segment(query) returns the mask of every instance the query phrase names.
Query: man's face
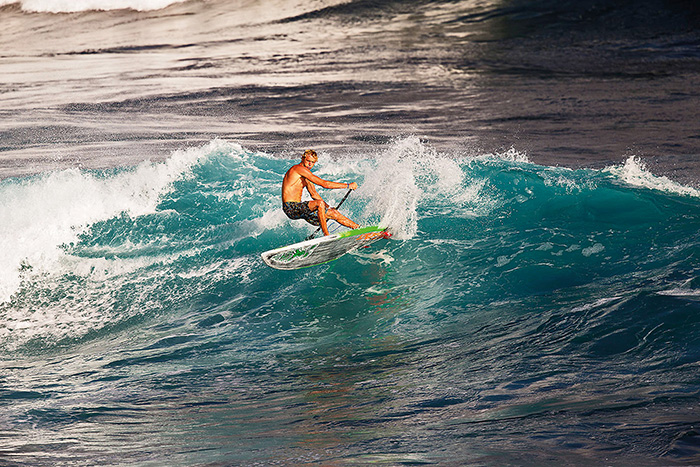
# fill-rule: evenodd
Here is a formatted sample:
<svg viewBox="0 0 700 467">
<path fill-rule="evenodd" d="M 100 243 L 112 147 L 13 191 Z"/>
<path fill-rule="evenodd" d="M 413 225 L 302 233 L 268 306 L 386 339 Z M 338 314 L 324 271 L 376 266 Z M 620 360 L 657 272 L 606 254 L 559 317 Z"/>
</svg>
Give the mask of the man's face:
<svg viewBox="0 0 700 467">
<path fill-rule="evenodd" d="M 308 168 L 306 169 L 312 169 L 316 162 L 317 161 L 313 159 L 306 156 L 304 156 L 303 161 L 302 160 L 304 167 Z"/>
</svg>

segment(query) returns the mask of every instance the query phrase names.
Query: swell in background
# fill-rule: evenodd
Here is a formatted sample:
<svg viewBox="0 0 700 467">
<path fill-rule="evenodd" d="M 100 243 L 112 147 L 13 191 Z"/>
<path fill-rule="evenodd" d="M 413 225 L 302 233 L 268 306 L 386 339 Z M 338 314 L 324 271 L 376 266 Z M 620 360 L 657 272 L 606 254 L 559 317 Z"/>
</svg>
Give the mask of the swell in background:
<svg viewBox="0 0 700 467">
<path fill-rule="evenodd" d="M 632 155 L 643 156 L 652 171 L 691 186 L 697 184 L 697 136 L 698 10 L 694 2 L 651 0 L 641 2 L 597 1 L 556 2 L 548 1 L 393 1 L 245 2 L 237 4 L 219 0 L 176 2 L 152 11 L 147 1 L 122 2 L 123 9 L 96 12 L 92 1 L 79 4 L 74 13 L 48 13 L 66 8 L 64 3 L 37 0 L 1 6 L 0 56 L 0 133 L 3 139 L 0 176 L 7 177 L 69 167 L 101 168 L 162 159 L 188 144 L 201 145 L 216 137 L 242 142 L 247 148 L 291 155 L 306 147 L 317 147 L 340 155 L 352 148 L 361 156 L 399 135 L 417 134 L 439 150 L 453 154 L 503 152 L 513 146 L 541 165 L 598 168 L 620 163 Z"/>
</svg>

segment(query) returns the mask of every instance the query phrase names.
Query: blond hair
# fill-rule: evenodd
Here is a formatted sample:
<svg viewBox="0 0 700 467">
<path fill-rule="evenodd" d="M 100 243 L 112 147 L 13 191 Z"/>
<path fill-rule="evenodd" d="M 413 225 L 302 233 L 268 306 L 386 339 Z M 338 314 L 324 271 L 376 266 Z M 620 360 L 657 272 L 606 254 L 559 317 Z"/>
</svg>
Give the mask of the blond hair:
<svg viewBox="0 0 700 467">
<path fill-rule="evenodd" d="M 316 161 L 318 160 L 318 156 L 316 152 L 313 150 L 309 149 L 305 151 L 302 157 L 302 159 L 304 158 L 308 158 L 314 161 Z"/>
</svg>

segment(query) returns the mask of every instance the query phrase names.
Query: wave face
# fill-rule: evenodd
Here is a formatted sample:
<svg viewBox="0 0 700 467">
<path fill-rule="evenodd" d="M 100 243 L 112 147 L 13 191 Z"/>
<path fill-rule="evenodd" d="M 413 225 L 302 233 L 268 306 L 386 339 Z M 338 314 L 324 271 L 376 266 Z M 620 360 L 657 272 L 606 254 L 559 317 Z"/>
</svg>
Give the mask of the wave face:
<svg viewBox="0 0 700 467">
<path fill-rule="evenodd" d="M 323 178 L 361 183 L 342 209 L 361 224 L 384 224 L 396 231 L 394 238 L 318 267 L 286 273 L 265 267 L 260 252 L 302 239 L 312 227 L 285 219 L 279 205 L 280 180 L 293 159 L 281 159 L 220 140 L 172 154 L 166 161 L 104 171 L 68 170 L 1 181 L 0 341 L 4 387 L 0 415 L 7 459 L 41 465 L 57 461 L 117 463 L 168 459 L 179 466 L 195 463 L 298 463 L 332 459 L 340 463 L 541 462 L 556 459 L 575 464 L 639 461 L 664 464 L 697 458 L 700 310 L 697 257 L 700 253 L 700 192 L 650 173 L 638 158 L 600 170 L 538 166 L 513 149 L 502 154 L 445 156 L 413 136 L 388 143 L 371 158 L 322 157 L 316 171 Z M 340 191 L 323 193 L 331 203 L 344 194 Z"/>
</svg>

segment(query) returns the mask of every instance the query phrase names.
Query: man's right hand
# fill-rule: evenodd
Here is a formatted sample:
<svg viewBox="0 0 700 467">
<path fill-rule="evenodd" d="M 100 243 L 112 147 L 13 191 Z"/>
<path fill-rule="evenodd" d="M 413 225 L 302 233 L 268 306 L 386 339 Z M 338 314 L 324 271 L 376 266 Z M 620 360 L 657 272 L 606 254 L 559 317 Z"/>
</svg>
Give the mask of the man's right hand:
<svg viewBox="0 0 700 467">
<path fill-rule="evenodd" d="M 355 182 L 349 184 L 348 188 L 352 190 L 356 190 L 358 188 L 358 184 Z"/>
</svg>

